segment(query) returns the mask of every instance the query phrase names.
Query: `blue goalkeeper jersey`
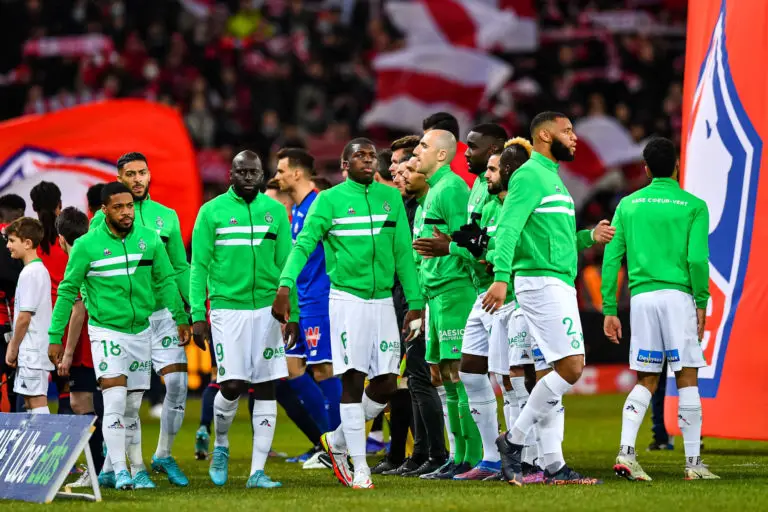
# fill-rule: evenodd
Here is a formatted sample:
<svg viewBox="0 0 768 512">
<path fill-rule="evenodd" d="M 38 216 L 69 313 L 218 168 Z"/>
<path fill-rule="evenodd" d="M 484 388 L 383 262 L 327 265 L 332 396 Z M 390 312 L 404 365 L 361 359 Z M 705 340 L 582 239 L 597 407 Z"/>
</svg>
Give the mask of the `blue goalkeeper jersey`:
<svg viewBox="0 0 768 512">
<path fill-rule="evenodd" d="M 305 317 L 328 314 L 330 282 L 326 269 L 326 263 L 323 245 L 321 241 L 310 256 L 306 264 L 296 280 L 300 316 Z M 299 204 L 292 207 L 292 235 L 294 242 L 302 229 L 308 212 L 312 204 L 318 196 L 318 190 L 312 190 Z"/>
</svg>

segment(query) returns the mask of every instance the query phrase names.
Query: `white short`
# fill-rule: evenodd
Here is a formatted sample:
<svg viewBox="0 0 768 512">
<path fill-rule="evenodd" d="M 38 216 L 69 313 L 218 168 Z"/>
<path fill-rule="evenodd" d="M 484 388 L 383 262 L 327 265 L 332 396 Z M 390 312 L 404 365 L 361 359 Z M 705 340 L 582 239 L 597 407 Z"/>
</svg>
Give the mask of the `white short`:
<svg viewBox="0 0 768 512">
<path fill-rule="evenodd" d="M 46 396 L 48 391 L 50 371 L 46 370 L 23 367 L 17 367 L 13 390 L 17 394 L 27 397 Z"/>
<path fill-rule="evenodd" d="M 531 332 L 522 310 L 518 308 L 514 312 L 511 319 L 509 321 L 507 334 L 508 338 L 508 345 L 509 363 L 510 367 L 520 366 L 534 364 L 536 371 L 541 371 L 551 368 L 546 362 L 542 353 L 534 337 Z"/>
<path fill-rule="evenodd" d="M 218 372 L 217 381 L 239 380 L 251 383 L 261 383 L 280 379 L 288 376 L 284 345 L 280 323 L 271 315 L 271 305 L 257 310 L 235 310 L 219 309 L 211 310 L 210 319 L 215 352 L 218 364 Z"/>
<path fill-rule="evenodd" d="M 185 348 L 179 345 L 178 331 L 176 323 L 168 309 L 164 309 L 153 313 L 150 317 L 150 325 L 152 330 L 151 359 L 154 370 L 159 374 L 162 369 L 173 364 L 187 364 Z"/>
<path fill-rule="evenodd" d="M 102 378 L 114 378 L 122 375 L 127 377 L 127 384 L 128 390 L 148 390 L 150 386 L 151 358 L 151 341 L 152 329 L 148 328 L 138 334 L 127 334 L 96 326 L 88 325 L 88 332 L 91 343 L 91 352 L 97 381 Z"/>
<path fill-rule="evenodd" d="M 392 298 L 365 300 L 351 294 L 331 289 L 329 303 L 331 338 L 331 346 L 334 374 L 339 375 L 353 369 L 367 374 L 371 378 L 387 374 L 398 374 L 401 351 L 400 346 L 400 337 Z"/>
<path fill-rule="evenodd" d="M 684 368 L 699 368 L 707 366 L 701 346 L 698 340 L 696 310 L 694 300 L 690 294 L 677 290 L 657 290 L 636 295 L 631 298 L 630 305 L 631 338 L 630 343 L 630 366 L 632 370 L 651 373 L 660 373 L 665 357 L 670 368 L 674 373 Z"/>
<path fill-rule="evenodd" d="M 510 302 L 499 309 L 496 313 L 492 315 L 492 324 L 489 337 L 488 364 L 488 369 L 490 373 L 494 373 L 502 375 L 508 375 L 510 366 L 508 356 L 508 340 L 507 332 L 510 319 L 517 306 L 515 302 Z"/>
<path fill-rule="evenodd" d="M 485 292 L 479 295 L 472 308 L 466 324 L 462 345 L 462 354 L 466 354 L 485 357 L 489 356 L 489 333 L 492 329 L 492 325 L 494 321 L 494 317 L 483 310 L 482 306 L 482 302 L 485 296 Z"/>
<path fill-rule="evenodd" d="M 579 313 L 576 290 L 559 279 L 551 277 L 515 277 L 516 295 L 531 334 L 537 342 L 540 350 L 547 363 L 551 364 L 566 357 L 585 354 L 583 334 Z"/>
</svg>

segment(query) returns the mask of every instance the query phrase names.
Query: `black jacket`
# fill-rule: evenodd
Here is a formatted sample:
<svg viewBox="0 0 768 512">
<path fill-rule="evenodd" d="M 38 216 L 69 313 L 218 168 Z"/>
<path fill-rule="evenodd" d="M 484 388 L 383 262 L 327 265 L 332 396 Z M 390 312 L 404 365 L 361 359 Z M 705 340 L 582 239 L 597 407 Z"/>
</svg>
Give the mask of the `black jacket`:
<svg viewBox="0 0 768 512">
<path fill-rule="evenodd" d="M 392 293 L 398 323 L 398 327 L 402 330 L 402 326 L 404 318 L 408 310 L 407 300 L 406 300 L 400 281 L 396 275 Z M 412 233 L 415 215 L 418 204 L 417 200 L 413 198 L 407 198 L 404 203 L 411 231 Z"/>
</svg>

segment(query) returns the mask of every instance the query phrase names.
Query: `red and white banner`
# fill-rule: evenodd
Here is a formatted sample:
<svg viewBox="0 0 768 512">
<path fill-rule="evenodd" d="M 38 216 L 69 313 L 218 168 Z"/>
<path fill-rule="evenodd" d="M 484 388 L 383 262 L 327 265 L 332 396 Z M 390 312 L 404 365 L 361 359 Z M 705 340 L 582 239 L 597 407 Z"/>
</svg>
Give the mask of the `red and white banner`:
<svg viewBox="0 0 768 512">
<path fill-rule="evenodd" d="M 387 14 L 392 21 L 405 35 L 409 46 L 438 44 L 491 50 L 516 51 L 534 51 L 537 45 L 537 26 L 534 12 L 530 0 L 509 1 L 501 0 L 419 0 L 414 2 L 402 1 L 392 1 L 387 3 L 385 7 Z"/>
<path fill-rule="evenodd" d="M 55 57 L 76 58 L 111 53 L 114 49 L 114 44 L 110 38 L 102 34 L 88 34 L 84 35 L 53 37 L 46 37 L 27 41 L 24 45 L 23 52 L 25 56 L 44 57 Z"/>
<path fill-rule="evenodd" d="M 615 118 L 607 116 L 591 116 L 579 120 L 574 126 L 574 131 L 578 138 L 577 147 L 574 161 L 561 164 L 561 176 L 578 207 L 587 197 L 596 181 L 604 175 L 607 169 L 627 165 L 641 161 L 643 145 L 634 142 L 629 132 Z"/>
<path fill-rule="evenodd" d="M 442 46 L 414 47 L 381 55 L 374 59 L 373 66 L 377 73 L 377 97 L 373 107 L 362 117 L 362 125 L 366 127 L 378 125 L 421 132 L 423 119 L 438 111 L 451 112 L 459 121 L 462 133 L 469 129 L 475 112 L 483 98 L 501 88 L 511 75 L 512 68 L 502 60 L 468 48 L 440 45 Z"/>
</svg>

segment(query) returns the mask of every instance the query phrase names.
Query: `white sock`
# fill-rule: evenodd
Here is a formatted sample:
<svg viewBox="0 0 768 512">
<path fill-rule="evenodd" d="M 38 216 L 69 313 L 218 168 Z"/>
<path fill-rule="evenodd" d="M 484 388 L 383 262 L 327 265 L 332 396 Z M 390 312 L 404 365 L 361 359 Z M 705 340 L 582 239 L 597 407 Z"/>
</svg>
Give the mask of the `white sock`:
<svg viewBox="0 0 768 512">
<path fill-rule="evenodd" d="M 455 438 L 450 428 L 448 411 L 447 404 L 447 397 L 446 392 L 444 386 L 440 386 L 436 388 L 441 402 L 443 412 L 445 429 L 446 429 L 449 446 L 449 459 L 453 460 L 455 452 Z"/>
<path fill-rule="evenodd" d="M 335 450 L 341 452 L 347 452 L 347 445 L 343 429 L 343 420 L 334 432 L 330 432 L 330 441 Z"/>
<path fill-rule="evenodd" d="M 366 394 L 368 393 L 363 393 L 362 402 L 364 417 L 366 422 L 371 420 L 377 417 L 386 407 L 386 403 L 382 404 L 374 401 Z"/>
<path fill-rule="evenodd" d="M 110 469 L 118 473 L 123 470 L 127 470 L 126 461 L 126 439 L 125 416 L 127 393 L 127 387 L 117 386 L 106 389 L 102 391 L 104 406 L 104 416 L 102 420 L 102 431 L 107 449 L 107 454 L 111 464 Z M 104 469 L 107 470 L 106 464 Z"/>
<path fill-rule="evenodd" d="M 533 427 L 534 423 L 541 420 L 554 409 L 559 409 L 562 404 L 561 400 L 563 395 L 573 387 L 555 371 L 548 374 L 536 384 L 525 407 L 521 412 L 514 426 L 508 434 L 508 442 L 519 445 L 524 445 L 529 430 Z"/>
<path fill-rule="evenodd" d="M 512 426 L 527 403 L 530 396 L 525 385 L 525 377 L 512 377 L 511 381 L 513 389 L 513 394 L 517 405 L 515 418 L 509 422 L 508 430 L 511 430 Z M 525 447 L 523 451 L 522 461 L 533 466 L 538 455 L 537 442 L 539 438 L 538 426 L 534 424 L 534 428 L 530 429 L 525 440 Z"/>
<path fill-rule="evenodd" d="M 228 433 L 232 424 L 238 408 L 239 400 L 237 399 L 231 401 L 226 399 L 219 390 L 214 399 L 214 429 L 216 434 L 214 444 L 215 447 L 222 447 L 229 448 Z"/>
<path fill-rule="evenodd" d="M 526 461 L 527 463 L 538 466 L 542 471 L 546 469 L 546 465 L 544 461 L 544 447 L 541 434 L 540 424 L 536 423 L 532 430 L 535 440 L 535 446 L 532 448 L 526 447 L 524 450 L 524 456 L 527 456 Z M 534 456 L 533 460 L 531 462 L 531 456 Z M 526 437 L 526 442 L 529 440 Z"/>
<path fill-rule="evenodd" d="M 701 430 L 702 426 L 702 409 L 698 386 L 679 388 L 678 420 L 678 424 L 683 436 L 686 464 L 689 466 L 696 466 L 701 464 L 700 455 Z"/>
<path fill-rule="evenodd" d="M 635 448 L 637 436 L 653 394 L 644 386 L 637 384 L 628 395 L 623 407 L 622 418 L 622 427 L 620 441 L 620 453 L 633 458 L 635 457 Z"/>
<path fill-rule="evenodd" d="M 510 394 L 515 407 L 510 410 L 510 415 L 507 421 L 507 431 L 511 430 L 518 417 L 526 403 L 529 397 L 529 393 L 525 387 L 525 377 L 514 377 L 510 379 L 513 388 Z"/>
<path fill-rule="evenodd" d="M 374 440 L 379 442 L 382 443 L 384 442 L 384 435 L 383 431 L 379 430 L 375 431 L 371 431 L 369 434 L 369 437 Z"/>
<path fill-rule="evenodd" d="M 468 398 L 471 415 L 477 426 L 480 434 L 483 446 L 483 460 L 491 462 L 498 462 L 500 457 L 495 441 L 498 436 L 498 426 L 497 403 L 488 375 L 459 372 L 460 379 L 464 385 Z"/>
<path fill-rule="evenodd" d="M 188 382 L 188 374 L 185 372 L 174 372 L 165 375 L 166 394 L 164 400 L 160 423 L 160 433 L 157 448 L 155 454 L 156 458 L 165 458 L 171 456 L 171 448 L 176 435 L 181 428 L 185 412 L 185 405 L 187 396 Z"/>
<path fill-rule="evenodd" d="M 29 413 L 34 414 L 50 414 L 50 411 L 47 405 L 45 406 L 38 407 L 36 408 L 32 408 L 29 412 Z"/>
<path fill-rule="evenodd" d="M 365 426 L 365 419 L 364 407 L 362 403 L 341 403 L 340 407 L 341 427 L 348 451 L 354 465 L 356 471 L 367 468 L 366 453 Z"/>
<path fill-rule="evenodd" d="M 554 474 L 565 465 L 562 451 L 562 447 L 564 428 L 564 407 L 558 407 L 545 416 L 539 423 L 539 431 L 541 439 L 541 445 L 543 453 L 543 464 L 550 474 Z"/>
<path fill-rule="evenodd" d="M 277 402 L 274 400 L 254 400 L 252 419 L 253 433 L 253 448 L 250 474 L 252 475 L 259 470 L 264 470 L 265 465 L 272 443 L 275 431 L 277 415 Z"/>
<path fill-rule="evenodd" d="M 126 453 L 130 464 L 132 476 L 135 476 L 138 472 L 147 470 L 143 462 L 142 449 L 141 424 L 139 416 L 139 412 L 143 395 L 143 392 L 131 391 L 127 395 L 125 414 L 126 430 Z"/>
</svg>

